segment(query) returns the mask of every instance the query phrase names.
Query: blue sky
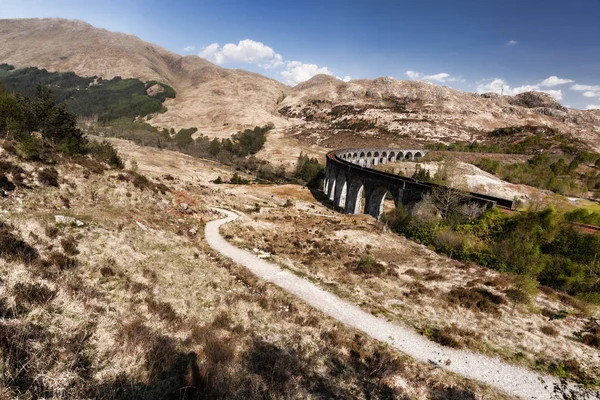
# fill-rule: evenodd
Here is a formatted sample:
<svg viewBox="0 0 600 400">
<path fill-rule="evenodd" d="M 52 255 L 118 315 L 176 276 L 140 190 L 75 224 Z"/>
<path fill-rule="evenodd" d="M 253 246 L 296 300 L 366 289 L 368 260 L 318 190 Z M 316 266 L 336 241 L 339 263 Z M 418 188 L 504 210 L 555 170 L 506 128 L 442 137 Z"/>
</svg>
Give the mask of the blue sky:
<svg viewBox="0 0 600 400">
<path fill-rule="evenodd" d="M 494 91 L 512 94 L 529 90 L 547 91 L 564 104 L 577 108 L 600 108 L 600 0 L 519 0 L 421 0 L 362 1 L 348 0 L 293 1 L 225 0 L 180 1 L 170 0 L 0 0 L 0 18 L 59 17 L 84 20 L 95 26 L 133 34 L 182 54 L 198 54 L 227 68 L 242 68 L 261 73 L 289 84 L 295 84 L 317 73 L 327 73 L 343 79 L 373 78 L 388 75 L 399 79 L 419 79 L 474 92 Z"/>
</svg>

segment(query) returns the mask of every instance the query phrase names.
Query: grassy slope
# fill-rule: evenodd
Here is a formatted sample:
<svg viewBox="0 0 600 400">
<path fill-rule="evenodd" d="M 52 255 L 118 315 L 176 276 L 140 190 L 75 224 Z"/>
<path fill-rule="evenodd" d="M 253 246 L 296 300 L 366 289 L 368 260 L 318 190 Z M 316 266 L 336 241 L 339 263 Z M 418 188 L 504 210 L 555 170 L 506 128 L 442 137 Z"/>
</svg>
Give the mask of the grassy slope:
<svg viewBox="0 0 600 400">
<path fill-rule="evenodd" d="M 499 394 L 424 364 L 418 364 L 336 323 L 272 287 L 262 283 L 206 248 L 201 235 L 204 221 L 212 217 L 203 205 L 223 197 L 205 186 L 189 185 L 176 176 L 161 180 L 175 190 L 165 194 L 152 190 L 154 185 L 127 173 L 109 172 L 94 175 L 81 166 L 69 164 L 58 165 L 60 187 L 42 186 L 36 181 L 40 164 L 24 163 L 3 152 L 2 157 L 25 168 L 25 185 L 0 200 L 1 218 L 15 228 L 12 233 L 35 248 L 44 262 L 25 262 L 0 256 L 0 306 L 0 351 L 7 364 L 0 372 L 2 397 L 180 398 L 184 391 L 187 397 L 229 398 L 300 397 L 387 398 L 413 396 L 428 398 L 466 397 L 505 398 Z M 137 160 L 142 171 L 152 170 L 162 161 L 158 150 L 150 158 Z M 69 215 L 86 223 L 81 228 L 55 223 L 55 215 Z M 168 164 L 156 167 L 158 177 L 170 170 L 171 158 L 186 157 L 169 153 Z"/>
</svg>

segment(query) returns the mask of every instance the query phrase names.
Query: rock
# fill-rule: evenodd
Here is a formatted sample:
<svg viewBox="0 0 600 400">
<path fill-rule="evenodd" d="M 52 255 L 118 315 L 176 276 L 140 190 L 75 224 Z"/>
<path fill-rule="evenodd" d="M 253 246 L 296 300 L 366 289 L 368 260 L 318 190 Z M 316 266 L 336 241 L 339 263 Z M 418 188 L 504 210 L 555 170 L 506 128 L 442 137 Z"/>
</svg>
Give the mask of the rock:
<svg viewBox="0 0 600 400">
<path fill-rule="evenodd" d="M 85 225 L 85 223 L 73 217 L 66 216 L 60 215 L 56 215 L 55 218 L 55 222 L 70 225 L 76 225 L 77 227 L 81 227 Z"/>
<path fill-rule="evenodd" d="M 180 203 L 180 208 L 185 211 L 188 210 L 189 206 L 187 203 Z"/>
<path fill-rule="evenodd" d="M 137 221 L 136 220 L 136 224 L 144 231 L 147 231 L 148 229 L 145 225 Z"/>
<path fill-rule="evenodd" d="M 163 93 L 166 91 L 165 90 L 162 85 L 158 84 L 155 84 L 147 89 L 146 92 L 148 95 L 149 96 L 153 97 L 161 93 Z"/>
</svg>

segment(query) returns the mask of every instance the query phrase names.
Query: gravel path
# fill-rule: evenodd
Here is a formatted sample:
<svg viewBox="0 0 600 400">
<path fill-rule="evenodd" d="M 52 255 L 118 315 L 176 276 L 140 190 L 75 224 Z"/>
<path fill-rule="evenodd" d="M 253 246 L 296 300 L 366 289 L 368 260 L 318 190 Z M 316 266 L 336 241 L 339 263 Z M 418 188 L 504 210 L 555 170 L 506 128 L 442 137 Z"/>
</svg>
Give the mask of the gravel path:
<svg viewBox="0 0 600 400">
<path fill-rule="evenodd" d="M 551 399 L 554 379 L 550 377 L 541 375 L 520 367 L 513 366 L 497 359 L 466 351 L 447 348 L 429 340 L 407 328 L 374 316 L 354 305 L 281 268 L 274 264 L 265 261 L 245 250 L 240 249 L 228 243 L 219 233 L 220 226 L 236 219 L 238 215 L 230 211 L 214 208 L 228 217 L 216 220 L 206 223 L 205 233 L 206 240 L 212 248 L 230 258 L 235 262 L 246 267 L 257 276 L 266 281 L 271 282 L 291 293 L 317 309 L 345 324 L 361 331 L 373 338 L 387 343 L 417 360 L 437 365 L 442 368 L 500 389 L 510 394 L 527 399 Z M 549 388 L 541 381 L 548 383 Z"/>
</svg>

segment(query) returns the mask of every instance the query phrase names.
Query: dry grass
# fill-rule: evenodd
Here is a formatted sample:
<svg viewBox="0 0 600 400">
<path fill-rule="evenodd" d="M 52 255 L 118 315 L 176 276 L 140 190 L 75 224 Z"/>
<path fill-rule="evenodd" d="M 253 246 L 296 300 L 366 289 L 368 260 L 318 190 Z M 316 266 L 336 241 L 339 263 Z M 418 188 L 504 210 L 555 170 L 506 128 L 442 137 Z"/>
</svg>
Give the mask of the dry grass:
<svg viewBox="0 0 600 400">
<path fill-rule="evenodd" d="M 337 213 L 337 218 L 329 218 L 326 211 L 319 206 L 314 212 L 292 210 L 270 207 L 260 214 L 243 217 L 223 227 L 222 232 L 236 245 L 265 252 L 281 265 L 372 312 L 412 327 L 434 340 L 450 346 L 463 347 L 487 354 L 497 355 L 510 362 L 555 373 L 561 369 L 557 367 L 575 358 L 580 368 L 569 370 L 578 375 L 573 378 L 585 379 L 600 373 L 600 356 L 583 343 L 572 340 L 573 334 L 586 323 L 585 313 L 596 313 L 593 308 L 586 308 L 573 299 L 555 292 L 547 294 L 543 292 L 530 303 L 516 303 L 514 313 L 505 293 L 511 293 L 514 276 L 499 273 L 471 264 L 462 264 L 442 256 L 391 233 L 381 234 L 381 227 L 372 219 L 361 216 L 343 216 Z M 566 317 L 552 322 L 552 332 L 548 329 L 550 317 L 562 309 L 568 310 Z"/>
<path fill-rule="evenodd" d="M 185 194 L 190 213 L 180 213 L 182 195 L 137 188 L 130 179 L 119 180 L 113 172 L 92 175 L 80 165 L 59 165 L 60 185 L 17 190 L 23 202 L 12 196 L 1 200 L 3 209 L 12 210 L 0 230 L 0 237 L 7 246 L 0 246 L 0 283 L 11 290 L 0 291 L 0 351 L 4 363 L 0 376 L 0 397 L 17 398 L 247 398 L 443 398 L 460 394 L 469 398 L 507 398 L 493 390 L 410 359 L 327 318 L 210 251 L 202 239 L 203 221 L 212 217 L 203 204 L 223 198 L 223 194 L 172 180 L 168 181 Z M 70 199 L 69 215 L 85 222 L 83 227 L 54 225 L 54 216 L 63 203 L 61 196 Z"/>
</svg>

